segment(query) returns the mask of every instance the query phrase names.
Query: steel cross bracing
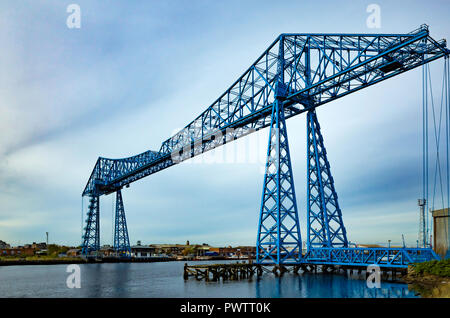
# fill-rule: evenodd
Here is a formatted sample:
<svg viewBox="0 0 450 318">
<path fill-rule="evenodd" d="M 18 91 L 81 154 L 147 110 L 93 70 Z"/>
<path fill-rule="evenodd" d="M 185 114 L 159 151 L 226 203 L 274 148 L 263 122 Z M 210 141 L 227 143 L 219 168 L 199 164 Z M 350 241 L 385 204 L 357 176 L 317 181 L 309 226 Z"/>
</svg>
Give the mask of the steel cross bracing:
<svg viewBox="0 0 450 318">
<path fill-rule="evenodd" d="M 417 263 L 437 259 L 440 257 L 430 248 L 341 248 L 333 248 L 323 247 L 321 248 L 311 248 L 299 262 L 302 263 L 328 265 L 347 265 L 360 266 L 377 265 L 381 267 L 393 267 L 404 268 L 413 263 Z"/>
<path fill-rule="evenodd" d="M 326 151 L 320 129 L 315 110 L 310 110 L 307 114 L 307 198 L 308 202 L 307 207 L 307 246 L 308 250 L 313 247 L 348 247 L 348 242 L 345 227 L 342 218 L 342 214 L 339 206 L 338 199 L 330 169 L 330 165 L 326 155 Z"/>
<path fill-rule="evenodd" d="M 302 249 L 299 220 L 290 156 L 286 126 L 283 112 L 279 108 L 281 103 L 275 101 L 273 109 L 272 122 L 270 127 L 269 140 L 260 215 L 256 248 L 257 260 L 258 263 L 297 263 L 301 257 Z"/>
<path fill-rule="evenodd" d="M 276 116 L 280 122 L 307 111 L 309 120 L 308 149 L 313 158 L 308 157 L 308 222 L 309 228 L 308 249 L 309 253 L 318 246 L 333 248 L 347 247 L 347 239 L 321 135 L 314 109 L 319 106 L 442 57 L 450 55 L 445 40 L 436 41 L 429 36 L 428 27 L 424 25 L 409 34 L 281 34 L 235 83 L 198 117 L 175 135 L 163 142 L 159 151 L 148 151 L 136 156 L 122 159 L 99 158 L 82 194 L 96 197 L 117 191 L 137 180 L 270 125 Z M 317 221 L 320 229 L 311 229 L 311 225 Z M 278 256 L 275 262 L 283 263 Z M 314 148 L 310 149 L 309 145 L 315 142 Z M 280 112 L 274 115 L 274 107 Z M 278 244 L 277 253 L 282 247 Z M 279 234 L 275 240 L 281 240 Z"/>
<path fill-rule="evenodd" d="M 302 255 L 302 245 L 296 197 L 290 155 L 287 131 L 282 101 L 286 94 L 286 88 L 284 84 L 284 75 L 281 71 L 284 67 L 285 60 L 281 58 L 276 62 L 279 76 L 275 85 L 275 100 L 272 109 L 270 129 L 262 197 L 256 247 L 256 262 L 260 264 L 269 263 L 281 264 L 292 263 L 298 263 Z M 279 45 L 279 57 L 284 56 L 284 45 Z"/>
<path fill-rule="evenodd" d="M 100 202 L 98 196 L 91 196 L 88 208 L 88 215 L 86 221 L 86 225 L 84 229 L 85 230 L 83 238 L 82 247 L 82 255 L 89 255 L 93 251 L 98 251 L 100 248 L 100 225 L 99 220 Z"/>
<path fill-rule="evenodd" d="M 116 208 L 115 217 L 114 240 L 114 249 L 116 253 L 120 256 L 131 257 L 131 250 L 126 220 L 124 206 L 122 198 L 121 190 L 116 191 Z"/>
</svg>

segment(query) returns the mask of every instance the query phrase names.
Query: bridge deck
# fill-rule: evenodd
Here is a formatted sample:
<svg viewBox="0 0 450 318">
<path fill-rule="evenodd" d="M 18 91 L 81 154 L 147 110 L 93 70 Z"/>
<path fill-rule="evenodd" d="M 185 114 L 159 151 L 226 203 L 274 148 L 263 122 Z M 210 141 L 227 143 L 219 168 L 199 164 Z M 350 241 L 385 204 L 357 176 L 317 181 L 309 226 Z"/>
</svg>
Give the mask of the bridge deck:
<svg viewBox="0 0 450 318">
<path fill-rule="evenodd" d="M 363 274 L 367 275 L 367 267 L 362 265 L 333 265 L 309 263 L 305 263 L 282 265 L 269 264 L 263 265 L 250 262 L 246 263 L 206 264 L 189 265 L 185 264 L 183 276 L 186 281 L 189 277 L 193 277 L 197 280 L 213 281 L 228 280 L 250 279 L 256 274 L 259 278 L 264 272 L 271 273 L 277 276 L 281 276 L 285 273 L 290 272 L 296 274 L 308 272 L 317 273 L 343 273 L 348 273 L 349 270 L 352 275 L 356 272 L 357 275 Z M 389 277 L 389 272 L 391 279 L 396 279 L 399 274 L 403 275 L 407 273 L 407 268 L 391 267 L 381 267 L 382 279 Z"/>
<path fill-rule="evenodd" d="M 249 260 L 248 263 L 209 264 L 193 265 L 184 265 L 184 278 L 187 279 L 192 275 L 198 280 L 217 281 L 221 278 L 224 280 L 235 280 L 245 278 L 249 278 L 256 274 L 260 277 L 264 271 L 273 273 L 279 275 L 291 271 L 296 274 L 301 270 L 305 272 L 317 271 L 318 266 L 322 272 L 332 272 L 338 270 L 357 269 L 358 271 L 365 270 L 371 265 L 376 265 L 383 271 L 391 271 L 393 274 L 399 272 L 405 272 L 409 265 L 426 261 L 435 260 L 440 260 L 439 256 L 430 248 L 358 248 L 312 248 L 303 255 L 297 258 L 285 259 L 283 263 L 278 264 L 275 262 L 261 262 Z M 272 267 L 271 271 L 268 267 Z"/>
</svg>

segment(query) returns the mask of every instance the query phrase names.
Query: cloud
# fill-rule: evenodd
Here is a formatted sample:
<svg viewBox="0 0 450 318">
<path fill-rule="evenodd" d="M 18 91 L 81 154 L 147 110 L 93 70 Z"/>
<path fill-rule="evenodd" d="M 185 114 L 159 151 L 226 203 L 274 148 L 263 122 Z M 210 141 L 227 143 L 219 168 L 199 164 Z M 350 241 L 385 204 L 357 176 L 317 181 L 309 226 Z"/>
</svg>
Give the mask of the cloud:
<svg viewBox="0 0 450 318">
<path fill-rule="evenodd" d="M 79 244 L 81 231 L 81 193 L 98 156 L 117 158 L 130 156 L 150 149 L 158 151 L 161 143 L 207 108 L 261 53 L 281 32 L 367 32 L 365 6 L 348 1 L 341 4 L 346 10 L 336 10 L 336 3 L 306 4 L 302 2 L 277 5 L 267 1 L 213 3 L 208 1 L 186 2 L 156 2 L 117 4 L 103 2 L 79 1 L 82 12 L 82 29 L 72 30 L 65 26 L 66 4 L 59 1 L 48 1 L 41 5 L 0 4 L 0 69 L 0 232 L 3 240 L 14 242 L 39 241 L 48 230 L 55 241 L 74 245 Z M 420 192 L 420 71 L 413 71 L 323 106 L 317 110 L 340 202 L 351 240 L 365 242 L 384 241 L 399 234 L 402 218 L 406 220 L 401 229 L 412 243 L 416 227 L 416 200 Z M 259 144 L 257 162 L 203 164 L 186 162 L 136 182 L 123 192 L 131 241 L 213 243 L 219 245 L 255 244 L 263 179 L 260 164 L 264 164 L 268 131 L 264 130 L 222 148 L 230 150 L 237 145 Z M 399 4 L 381 2 L 383 32 L 409 32 L 425 20 L 433 18 L 437 38 L 448 36 L 448 21 L 442 10 L 430 12 L 425 4 L 416 1 L 414 9 L 406 10 Z M 306 181 L 306 130 L 304 116 L 297 116 L 287 122 L 302 233 L 305 239 Z M 101 198 L 102 242 L 111 243 L 112 195 Z M 395 19 L 387 18 L 396 11 Z"/>
</svg>

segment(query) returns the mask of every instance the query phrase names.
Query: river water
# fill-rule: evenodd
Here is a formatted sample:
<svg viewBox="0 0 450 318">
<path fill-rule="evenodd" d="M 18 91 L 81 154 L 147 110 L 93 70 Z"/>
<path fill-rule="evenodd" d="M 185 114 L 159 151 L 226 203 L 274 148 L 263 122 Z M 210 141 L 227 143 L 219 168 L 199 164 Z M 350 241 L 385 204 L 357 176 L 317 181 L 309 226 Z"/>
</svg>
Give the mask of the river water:
<svg viewBox="0 0 450 318">
<path fill-rule="evenodd" d="M 173 298 L 206 297 L 235 298 L 274 298 L 283 297 L 298 298 L 407 298 L 416 297 L 414 291 L 409 291 L 407 284 L 383 281 L 380 288 L 368 289 L 365 279 L 343 274 L 321 274 L 305 273 L 298 275 L 287 273 L 280 278 L 268 273 L 259 278 L 245 279 L 238 281 L 214 282 L 198 281 L 191 277 L 186 282 L 183 278 L 183 266 L 185 262 L 161 262 L 159 263 L 124 263 L 80 264 L 80 288 L 68 288 L 66 281 L 71 273 L 66 272 L 68 265 L 37 265 L 15 266 L 0 266 L 0 297 L 116 297 L 152 297 Z M 189 266 L 197 262 L 188 262 Z"/>
</svg>

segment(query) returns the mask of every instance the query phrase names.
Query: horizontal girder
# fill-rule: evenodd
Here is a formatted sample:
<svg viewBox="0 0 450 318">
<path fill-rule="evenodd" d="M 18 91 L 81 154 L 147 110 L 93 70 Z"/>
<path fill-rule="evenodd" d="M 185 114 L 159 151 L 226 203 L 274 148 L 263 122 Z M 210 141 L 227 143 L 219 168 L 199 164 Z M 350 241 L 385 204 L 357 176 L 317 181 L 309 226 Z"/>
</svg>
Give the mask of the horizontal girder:
<svg viewBox="0 0 450 318">
<path fill-rule="evenodd" d="M 417 263 L 434 260 L 440 260 L 440 257 L 430 248 L 387 248 L 383 247 L 373 248 L 333 248 L 322 247 L 318 248 L 311 248 L 306 254 L 300 255 L 298 260 L 293 260 L 284 264 L 298 265 L 302 264 L 317 265 L 351 266 L 366 267 L 372 265 L 376 265 L 385 268 L 406 268 L 410 265 Z M 261 265 L 274 265 L 271 261 L 261 262 Z"/>
<path fill-rule="evenodd" d="M 320 248 L 312 248 L 301 258 L 303 263 L 323 265 L 341 265 L 362 266 L 377 265 L 381 267 L 392 267 L 405 268 L 410 264 L 440 259 L 438 255 L 430 248 L 386 248 L 382 247 L 378 248 L 330 248 L 322 247 Z"/>
<path fill-rule="evenodd" d="M 131 157 L 120 159 L 111 159 L 99 157 L 93 170 L 83 195 L 94 195 L 98 192 L 103 195 L 111 182 L 127 173 L 134 172 L 140 167 L 153 162 L 157 158 L 159 157 L 159 153 L 152 151 L 147 151 L 145 152 Z M 109 192 L 114 192 L 114 190 Z"/>
<path fill-rule="evenodd" d="M 424 26 L 408 34 L 281 34 L 257 60 L 210 106 L 199 116 L 176 134 L 162 143 L 159 151 L 148 151 L 136 156 L 123 159 L 99 158 L 82 195 L 100 195 L 110 193 L 128 184 L 144 177 L 270 125 L 271 112 L 275 97 L 282 101 L 286 119 L 427 63 L 450 54 L 445 41 L 436 41 L 429 36 L 428 27 Z M 284 60 L 282 69 L 277 69 L 277 62 L 280 58 Z M 285 50 L 278 50 L 281 43 Z"/>
</svg>

